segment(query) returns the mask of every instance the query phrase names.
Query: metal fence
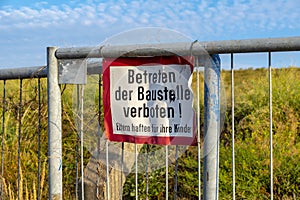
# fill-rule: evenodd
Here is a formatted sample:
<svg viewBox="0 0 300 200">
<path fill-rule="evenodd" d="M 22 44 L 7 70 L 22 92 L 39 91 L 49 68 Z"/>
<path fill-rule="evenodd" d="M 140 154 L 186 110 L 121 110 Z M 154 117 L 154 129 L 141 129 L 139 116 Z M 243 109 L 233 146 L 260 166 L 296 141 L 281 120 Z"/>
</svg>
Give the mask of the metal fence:
<svg viewBox="0 0 300 200">
<path fill-rule="evenodd" d="M 272 69 L 272 52 L 293 51 L 300 51 L 300 37 L 262 39 L 231 41 L 202 42 L 171 44 L 158 44 L 123 46 L 110 46 L 83 48 L 59 48 L 51 47 L 47 49 L 47 67 L 37 67 L 17 69 L 1 69 L 0 74 L 2 90 L 1 155 L 1 196 L 13 199 L 63 199 L 90 199 L 91 195 L 96 199 L 115 199 L 123 197 L 122 193 L 126 178 L 133 183 L 131 198 L 140 199 L 149 199 L 149 190 L 151 182 L 149 165 L 154 164 L 149 161 L 154 147 L 123 143 L 114 145 L 106 140 L 103 133 L 103 116 L 101 104 L 101 72 L 101 62 L 88 64 L 86 72 L 89 76 L 86 81 L 91 82 L 94 97 L 93 102 L 96 106 L 89 110 L 85 104 L 87 92 L 90 91 L 88 86 L 83 86 L 81 81 L 71 84 L 76 84 L 74 92 L 68 81 L 59 81 L 59 66 L 66 66 L 69 62 L 80 62 L 73 66 L 85 66 L 84 60 L 92 58 L 119 57 L 185 55 L 192 55 L 197 57 L 195 76 L 196 95 L 195 99 L 198 123 L 198 138 L 197 155 L 193 158 L 198 162 L 195 171 L 198 175 L 196 193 L 199 199 L 218 199 L 220 186 L 219 179 L 220 122 L 200 115 L 213 113 L 220 116 L 220 109 L 213 110 L 214 106 L 220 107 L 220 68 L 214 63 L 210 67 L 200 62 L 204 54 L 228 54 L 230 58 L 231 70 L 230 69 L 231 96 L 230 100 L 231 110 L 227 112 L 231 119 L 231 144 L 232 150 L 231 161 L 231 190 L 232 198 L 236 199 L 236 156 L 235 141 L 236 135 L 235 96 L 235 75 L 234 56 L 239 53 L 266 52 L 268 61 L 269 151 L 269 181 L 267 195 L 270 199 L 279 198 L 273 195 L 274 188 L 273 163 L 273 140 Z M 180 190 L 179 171 L 180 165 L 179 152 L 186 152 L 186 147 L 176 146 L 164 146 L 159 153 L 164 159 L 159 160 L 163 163 L 163 185 L 157 185 L 161 199 L 185 199 L 180 195 Z M 203 83 L 209 84 L 215 82 L 219 83 L 210 85 L 208 90 L 203 92 L 207 95 L 205 106 L 201 104 Z M 113 155 L 117 146 L 120 151 L 117 158 Z M 146 157 L 143 161 L 138 156 L 142 151 Z M 127 154 L 133 155 L 134 160 L 129 162 Z M 87 117 L 85 109 L 93 114 Z M 200 67 L 204 67 L 204 74 L 199 71 Z M 210 145 L 215 146 L 214 152 L 210 150 Z M 63 188 L 71 188 L 67 194 Z M 293 197 L 300 197 L 296 192 Z M 184 198 L 195 198 L 189 195 Z M 89 118 L 85 123 L 84 118 Z M 78 75 L 78 71 L 72 73 Z M 92 132 L 88 137 L 84 136 Z M 45 165 L 49 166 L 47 171 Z M 212 100 L 217 97 L 217 101 Z"/>
</svg>

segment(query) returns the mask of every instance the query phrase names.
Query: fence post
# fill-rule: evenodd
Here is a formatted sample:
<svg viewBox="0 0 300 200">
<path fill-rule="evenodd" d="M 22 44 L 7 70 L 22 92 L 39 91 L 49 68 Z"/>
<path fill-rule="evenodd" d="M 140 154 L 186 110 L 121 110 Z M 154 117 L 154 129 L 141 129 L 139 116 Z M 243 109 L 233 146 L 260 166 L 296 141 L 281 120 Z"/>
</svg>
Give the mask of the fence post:
<svg viewBox="0 0 300 200">
<path fill-rule="evenodd" d="M 49 199 L 54 200 L 62 200 L 62 139 L 61 141 L 62 133 L 61 110 L 61 95 L 58 80 L 58 62 L 55 53 L 57 49 L 56 47 L 47 47 L 47 64 L 48 76 L 47 80 L 48 88 L 48 147 L 49 183 Z"/>
<path fill-rule="evenodd" d="M 210 58 L 206 59 L 205 65 L 204 76 L 204 135 L 204 173 L 203 198 L 206 200 L 218 200 L 219 164 L 219 145 L 220 123 L 220 60 L 218 55 L 211 55 Z"/>
</svg>

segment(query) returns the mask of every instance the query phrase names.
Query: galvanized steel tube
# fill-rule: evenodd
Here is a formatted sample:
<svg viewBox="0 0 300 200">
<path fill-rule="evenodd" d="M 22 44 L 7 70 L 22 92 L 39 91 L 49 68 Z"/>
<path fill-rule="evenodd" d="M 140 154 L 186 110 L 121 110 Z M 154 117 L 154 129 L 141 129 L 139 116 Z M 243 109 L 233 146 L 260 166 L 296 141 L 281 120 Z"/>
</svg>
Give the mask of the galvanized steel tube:
<svg viewBox="0 0 300 200">
<path fill-rule="evenodd" d="M 288 37 L 286 38 L 269 38 L 257 39 L 235 40 L 220 41 L 198 42 L 197 41 L 198 45 L 193 45 L 192 52 L 190 47 L 192 43 L 180 43 L 158 44 L 143 44 L 116 46 L 109 46 L 66 48 L 62 48 L 58 49 L 56 53 L 56 57 L 60 59 L 91 58 L 116 57 L 125 57 L 148 56 L 158 56 L 181 55 L 200 55 L 211 54 L 234 53 L 266 52 L 273 51 L 300 51 L 300 37 Z"/>
<path fill-rule="evenodd" d="M 205 107 L 204 114 L 204 146 L 203 144 L 204 152 L 204 185 L 203 196 L 205 200 L 218 200 L 219 176 L 219 145 L 220 123 L 220 61 L 218 55 L 212 55 L 211 58 L 207 58 L 205 65 L 204 78 L 205 76 L 204 89 L 204 96 L 205 100 L 204 103 Z"/>
<path fill-rule="evenodd" d="M 49 199 L 58 200 L 62 200 L 62 196 L 63 192 L 62 187 L 62 131 L 61 108 L 61 95 L 59 86 L 58 81 L 58 64 L 57 59 L 55 56 L 56 47 L 48 47 L 47 50 L 48 82 L 47 80 L 48 86 L 48 144 L 49 182 Z"/>
</svg>

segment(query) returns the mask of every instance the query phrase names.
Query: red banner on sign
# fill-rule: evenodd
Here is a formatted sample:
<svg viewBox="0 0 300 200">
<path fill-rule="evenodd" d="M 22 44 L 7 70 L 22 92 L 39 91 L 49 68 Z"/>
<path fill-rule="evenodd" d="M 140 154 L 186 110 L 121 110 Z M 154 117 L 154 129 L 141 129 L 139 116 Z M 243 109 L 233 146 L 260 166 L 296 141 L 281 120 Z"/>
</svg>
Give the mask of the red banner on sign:
<svg viewBox="0 0 300 200">
<path fill-rule="evenodd" d="M 193 101 L 193 95 L 190 84 L 193 71 L 193 57 L 187 57 L 171 56 L 169 57 L 151 57 L 129 58 L 109 58 L 103 59 L 103 99 L 105 128 L 107 137 L 110 141 L 127 142 L 142 144 L 183 145 L 196 145 L 195 113 L 192 107 Z"/>
</svg>

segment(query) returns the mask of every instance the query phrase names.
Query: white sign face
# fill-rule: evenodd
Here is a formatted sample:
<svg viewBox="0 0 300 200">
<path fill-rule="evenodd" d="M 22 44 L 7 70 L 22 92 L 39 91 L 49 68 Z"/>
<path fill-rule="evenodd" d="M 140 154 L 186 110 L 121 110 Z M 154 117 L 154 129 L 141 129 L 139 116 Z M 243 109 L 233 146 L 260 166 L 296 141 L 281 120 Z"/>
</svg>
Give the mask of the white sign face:
<svg viewBox="0 0 300 200">
<path fill-rule="evenodd" d="M 160 137 L 193 137 L 194 112 L 192 107 L 193 101 L 193 94 L 190 87 L 192 71 L 190 65 L 171 64 L 173 65 L 159 65 L 123 66 L 110 66 L 110 96 L 112 120 L 112 125 L 114 134 L 151 137 L 153 136 Z"/>
</svg>

